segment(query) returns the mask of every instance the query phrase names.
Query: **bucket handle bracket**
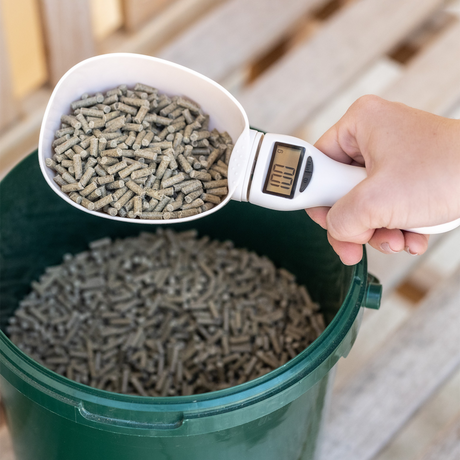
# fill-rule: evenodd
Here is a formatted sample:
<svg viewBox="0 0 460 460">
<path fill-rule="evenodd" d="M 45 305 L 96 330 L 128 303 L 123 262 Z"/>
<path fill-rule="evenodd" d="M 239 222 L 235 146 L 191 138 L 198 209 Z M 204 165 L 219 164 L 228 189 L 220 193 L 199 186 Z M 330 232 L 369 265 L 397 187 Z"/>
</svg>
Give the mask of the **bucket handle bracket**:
<svg viewBox="0 0 460 460">
<path fill-rule="evenodd" d="M 373 274 L 368 274 L 367 281 L 367 287 L 364 301 L 363 305 L 367 308 L 377 310 L 380 308 L 382 293 L 382 286 L 377 278 Z"/>
</svg>

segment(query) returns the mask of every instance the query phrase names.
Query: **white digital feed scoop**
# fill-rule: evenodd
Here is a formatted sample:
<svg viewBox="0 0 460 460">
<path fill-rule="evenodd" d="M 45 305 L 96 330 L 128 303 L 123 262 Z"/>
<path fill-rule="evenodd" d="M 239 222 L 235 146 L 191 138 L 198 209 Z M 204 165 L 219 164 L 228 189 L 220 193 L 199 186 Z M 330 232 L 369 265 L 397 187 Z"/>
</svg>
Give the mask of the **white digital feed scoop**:
<svg viewBox="0 0 460 460">
<path fill-rule="evenodd" d="M 81 62 L 68 71 L 56 85 L 46 109 L 41 129 L 38 149 L 40 168 L 49 186 L 63 199 L 80 210 L 104 218 L 132 223 L 150 224 L 169 224 L 189 221 L 206 216 L 221 209 L 231 199 L 250 203 L 274 210 L 290 211 L 322 206 L 331 206 L 366 177 L 365 168 L 347 165 L 333 160 L 305 141 L 294 137 L 277 134 L 264 134 L 250 128 L 247 116 L 242 106 L 229 92 L 212 80 L 188 68 L 155 57 L 125 53 L 115 53 L 94 57 Z M 210 130 L 216 128 L 220 131 L 227 131 L 233 139 L 234 145 L 228 168 L 228 195 L 215 207 L 198 215 L 170 220 L 143 220 L 117 216 L 87 209 L 71 200 L 60 188 L 53 179 L 55 173 L 44 162 L 53 156 L 52 144 L 55 138 L 55 131 L 60 128 L 62 115 L 69 112 L 70 103 L 80 98 L 83 93 L 104 92 L 121 84 L 133 86 L 138 82 L 153 86 L 163 93 L 187 97 L 200 105 L 203 111 L 210 116 Z M 409 231 L 427 234 L 446 232 L 460 225 L 460 218 L 452 222 L 431 227 L 413 229 Z"/>
</svg>

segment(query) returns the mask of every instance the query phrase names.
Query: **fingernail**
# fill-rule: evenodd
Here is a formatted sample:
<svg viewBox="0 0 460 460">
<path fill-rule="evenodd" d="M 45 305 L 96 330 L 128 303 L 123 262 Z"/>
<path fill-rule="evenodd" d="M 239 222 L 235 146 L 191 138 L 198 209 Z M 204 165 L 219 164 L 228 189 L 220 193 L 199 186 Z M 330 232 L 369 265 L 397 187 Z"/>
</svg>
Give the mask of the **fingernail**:
<svg viewBox="0 0 460 460">
<path fill-rule="evenodd" d="M 396 252 L 397 251 L 393 251 L 390 246 L 389 243 L 385 242 L 380 245 L 381 250 L 385 253 L 388 254 L 395 254 Z"/>
<path fill-rule="evenodd" d="M 411 252 L 410 248 L 407 245 L 405 248 L 405 251 L 409 254 L 413 256 L 417 256 L 418 254 L 419 253 L 415 253 Z"/>
</svg>

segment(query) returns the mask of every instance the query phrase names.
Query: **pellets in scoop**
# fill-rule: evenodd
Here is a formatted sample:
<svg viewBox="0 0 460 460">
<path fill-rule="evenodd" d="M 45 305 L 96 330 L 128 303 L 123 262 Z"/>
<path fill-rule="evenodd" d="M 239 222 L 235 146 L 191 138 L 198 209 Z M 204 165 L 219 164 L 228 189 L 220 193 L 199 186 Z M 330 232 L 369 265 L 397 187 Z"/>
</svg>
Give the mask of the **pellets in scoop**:
<svg viewBox="0 0 460 460">
<path fill-rule="evenodd" d="M 198 104 L 182 96 L 169 96 L 148 85 L 138 83 L 131 90 L 125 85 L 92 96 L 87 94 L 70 104 L 71 113 L 62 115 L 60 128 L 55 133 L 55 139 L 52 144 L 54 155 L 45 160 L 47 166 L 56 172 L 54 181 L 77 205 L 113 216 L 136 219 L 173 219 L 193 216 L 210 210 L 221 202 L 228 194 L 227 174 L 229 161 L 233 148 L 232 137 L 226 132 L 220 132 L 216 129 L 209 130 L 209 115 L 205 114 Z M 91 184 L 97 185 L 90 195 L 86 193 Z"/>
<path fill-rule="evenodd" d="M 48 368 L 73 380 L 93 387 L 119 393 L 147 396 L 170 396 L 198 394 L 231 387 L 262 376 L 284 364 L 306 348 L 324 330 L 324 321 L 317 304 L 312 301 L 305 287 L 297 284 L 294 275 L 282 268 L 276 268 L 270 260 L 247 250 L 237 248 L 229 241 L 222 242 L 204 237 L 199 238 L 194 230 L 178 233 L 162 229 L 154 233 L 142 233 L 138 236 L 114 241 L 106 238 L 92 242 L 89 249 L 76 255 L 66 255 L 61 265 L 48 267 L 40 280 L 32 283 L 32 291 L 21 302 L 9 324 L 8 331 L 11 340 L 27 354 Z"/>
</svg>

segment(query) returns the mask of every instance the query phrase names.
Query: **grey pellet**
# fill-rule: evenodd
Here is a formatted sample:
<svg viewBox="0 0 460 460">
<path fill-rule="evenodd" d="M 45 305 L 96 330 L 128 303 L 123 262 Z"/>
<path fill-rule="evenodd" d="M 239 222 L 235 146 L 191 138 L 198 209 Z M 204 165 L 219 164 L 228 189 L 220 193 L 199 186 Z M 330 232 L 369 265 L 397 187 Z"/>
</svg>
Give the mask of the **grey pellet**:
<svg viewBox="0 0 460 460">
<path fill-rule="evenodd" d="M 134 216 L 140 216 L 142 213 L 142 197 L 137 195 L 137 196 L 134 197 Z"/>
<path fill-rule="evenodd" d="M 73 110 L 83 107 L 90 107 L 99 103 L 103 102 L 104 98 L 105 97 L 94 96 L 92 97 L 88 97 L 84 99 L 77 100 L 71 103 L 71 106 Z"/>
<path fill-rule="evenodd" d="M 72 184 L 76 182 L 75 178 L 70 174 L 66 171 L 64 171 L 61 175 L 64 180 L 69 184 Z"/>
<path fill-rule="evenodd" d="M 185 128 L 186 124 L 185 121 L 178 121 L 172 124 L 167 127 L 168 132 L 172 134 L 177 132 L 182 129 Z"/>
<path fill-rule="evenodd" d="M 182 154 L 179 154 L 177 158 L 178 163 L 180 164 L 183 169 L 185 173 L 190 174 L 193 172 L 193 168 L 192 166 Z"/>
<path fill-rule="evenodd" d="M 142 140 L 141 145 L 145 147 L 149 146 L 149 145 L 153 139 L 154 135 L 154 132 L 152 131 L 147 131 L 145 134 L 144 138 Z"/>
<path fill-rule="evenodd" d="M 137 184 L 132 180 L 130 180 L 123 185 L 125 185 L 136 194 L 140 196 L 144 196 L 146 192 L 142 187 Z"/>
<path fill-rule="evenodd" d="M 69 198 L 71 199 L 78 204 L 80 204 L 82 200 L 83 197 L 79 194 L 74 192 L 75 193 L 70 193 Z"/>
<path fill-rule="evenodd" d="M 136 115 L 133 120 L 134 120 L 135 123 L 141 123 L 148 112 L 150 106 L 142 105 L 139 109 Z"/>
<path fill-rule="evenodd" d="M 73 134 L 73 133 L 75 129 L 73 127 L 70 127 L 66 128 L 60 129 L 55 132 L 55 135 L 56 139 L 60 138 L 67 135 Z"/>
<path fill-rule="evenodd" d="M 120 98 L 121 102 L 130 106 L 137 107 L 145 107 L 149 108 L 149 104 L 145 99 L 141 99 L 132 97 L 124 97 L 124 96 Z"/>
<path fill-rule="evenodd" d="M 132 146 L 133 149 L 136 150 L 140 149 L 142 145 L 142 141 L 144 138 L 146 134 L 146 131 L 140 131 L 137 135 L 135 141 Z"/>
<path fill-rule="evenodd" d="M 212 188 L 207 190 L 207 194 L 209 194 L 219 196 L 225 196 L 228 194 L 228 190 L 227 187 L 220 187 L 216 188 Z"/>
<path fill-rule="evenodd" d="M 113 175 L 107 175 L 98 178 L 98 184 L 101 185 L 109 184 L 115 181 L 115 179 Z"/>
<path fill-rule="evenodd" d="M 209 171 L 212 175 L 213 172 L 218 174 L 223 177 L 228 177 L 228 169 L 226 168 L 220 167 L 222 166 L 213 165 Z"/>
<path fill-rule="evenodd" d="M 201 188 L 197 190 L 193 192 L 192 192 L 185 196 L 185 202 L 188 204 L 200 197 L 203 193 L 203 191 Z"/>
<path fill-rule="evenodd" d="M 212 176 L 208 173 L 209 172 L 192 170 L 190 173 L 189 172 L 191 178 L 200 180 L 204 182 L 209 182 L 212 180 Z"/>
<path fill-rule="evenodd" d="M 174 176 L 172 176 L 168 179 L 162 181 L 162 183 L 161 183 L 163 188 L 167 188 L 171 186 L 179 183 L 184 181 L 186 177 L 184 173 L 180 172 Z"/>
<path fill-rule="evenodd" d="M 202 183 L 198 180 L 193 180 L 180 190 L 186 195 L 199 189 L 202 188 Z"/>
<path fill-rule="evenodd" d="M 146 169 L 138 169 L 131 173 L 130 178 L 133 180 L 140 179 L 151 175 L 152 174 L 152 170 L 148 168 L 144 168 Z"/>
<path fill-rule="evenodd" d="M 172 199 L 171 197 L 165 196 L 164 196 L 159 202 L 156 207 L 155 206 L 154 212 L 159 212 L 163 211 L 165 207 L 169 204 Z"/>
<path fill-rule="evenodd" d="M 95 164 L 94 170 L 98 176 L 106 176 L 107 174 L 107 173 L 104 168 L 102 168 L 98 163 L 96 166 Z"/>
<path fill-rule="evenodd" d="M 171 148 L 164 150 L 162 153 L 170 158 L 170 161 L 168 166 L 170 170 L 174 170 L 178 168 L 178 164 L 175 157 L 175 152 L 173 148 Z"/>
<path fill-rule="evenodd" d="M 123 156 L 123 152 L 122 149 L 118 148 L 113 148 L 115 149 L 107 149 L 101 152 L 100 153 L 101 156 L 107 156 L 111 157 L 120 158 Z"/>
<path fill-rule="evenodd" d="M 215 207 L 216 205 L 212 203 L 208 202 L 205 202 L 200 208 L 202 212 L 206 212 Z"/>
<path fill-rule="evenodd" d="M 98 139 L 97 149 L 99 155 L 102 156 L 102 152 L 103 152 L 106 150 L 108 142 L 106 138 L 107 137 L 101 137 L 99 138 Z"/>
<path fill-rule="evenodd" d="M 80 191 L 80 195 L 83 197 L 85 197 L 92 193 L 97 187 L 97 183 L 95 182 L 93 182 L 91 183 L 85 187 Z M 81 181 L 79 183 L 83 185 Z"/>
<path fill-rule="evenodd" d="M 110 166 L 106 169 L 106 170 L 109 175 L 112 175 L 124 169 L 128 166 L 126 162 L 124 161 L 120 161 Z"/>
<path fill-rule="evenodd" d="M 120 197 L 116 202 L 111 205 L 119 211 L 120 211 L 121 208 L 133 197 L 134 193 L 132 190 L 127 190 L 125 194 Z"/>
<path fill-rule="evenodd" d="M 80 191 L 84 188 L 83 187 L 79 182 L 73 182 L 75 183 L 66 184 L 62 186 L 61 185 L 61 190 L 66 193 Z"/>
<path fill-rule="evenodd" d="M 181 192 L 179 192 L 175 200 L 169 203 L 166 207 L 166 211 L 171 212 L 172 212 L 178 209 L 182 206 L 183 202 L 184 194 Z"/>
<path fill-rule="evenodd" d="M 196 104 L 191 101 L 186 99 L 182 97 L 180 97 L 176 99 L 176 104 L 179 106 L 189 110 L 192 113 L 196 114 L 200 113 L 200 107 Z"/>
<path fill-rule="evenodd" d="M 203 184 L 204 188 L 208 190 L 211 189 L 223 187 L 227 187 L 228 183 L 227 179 L 220 179 L 222 180 L 217 180 L 206 182 Z"/>
<path fill-rule="evenodd" d="M 171 158 L 168 156 L 163 156 L 163 157 L 157 169 L 156 174 L 157 179 L 162 179 L 163 176 L 170 162 L 171 162 Z"/>
<path fill-rule="evenodd" d="M 61 137 L 54 140 L 52 144 L 52 147 L 56 147 L 56 146 L 61 144 L 65 142 L 66 141 L 71 138 L 70 134 L 66 134 Z M 73 133 L 73 130 L 72 131 Z"/>
<path fill-rule="evenodd" d="M 154 161 L 157 159 L 158 153 L 159 152 L 149 149 L 143 149 L 139 150 L 136 150 L 134 154 L 135 157 L 143 158 Z"/>
<path fill-rule="evenodd" d="M 133 131 L 138 133 L 144 130 L 144 126 L 142 124 L 132 123 L 126 123 L 123 127 L 122 129 L 125 130 Z"/>
<path fill-rule="evenodd" d="M 95 190 L 88 195 L 87 194 L 87 199 L 92 202 L 94 201 L 98 201 L 102 196 L 102 191 L 100 188 L 96 188 Z"/>
<path fill-rule="evenodd" d="M 136 138 L 136 136 L 135 132 L 131 131 L 130 131 L 127 139 L 125 140 L 125 144 L 129 147 L 131 147 L 134 142 Z"/>
<path fill-rule="evenodd" d="M 136 83 L 136 85 L 134 87 L 134 91 L 140 91 L 144 92 L 148 94 L 152 94 L 156 95 L 158 92 L 159 91 L 155 88 L 151 86 L 147 85 L 143 83 Z"/>
<path fill-rule="evenodd" d="M 198 198 L 191 202 L 183 205 L 181 209 L 185 210 L 194 208 L 198 208 L 202 206 L 204 203 L 202 199 Z"/>
<path fill-rule="evenodd" d="M 113 106 L 115 109 L 115 110 L 120 112 L 127 113 L 134 116 L 137 114 L 138 109 L 132 106 L 125 104 L 122 102 L 117 102 L 113 104 Z"/>
<path fill-rule="evenodd" d="M 178 217 L 181 218 L 190 217 L 198 214 L 202 211 L 198 208 L 191 208 L 193 209 L 189 209 L 178 211 Z"/>
<path fill-rule="evenodd" d="M 92 130 L 89 126 L 87 121 L 84 115 L 80 113 L 76 115 L 76 119 L 82 124 L 81 128 L 85 134 L 88 134 L 92 132 Z"/>
<path fill-rule="evenodd" d="M 131 175 L 131 173 L 137 170 L 142 168 L 142 164 L 138 162 L 132 162 L 130 165 L 123 169 L 119 171 L 118 172 L 119 177 L 122 179 L 123 179 Z"/>
<path fill-rule="evenodd" d="M 72 137 L 63 143 L 55 147 L 54 151 L 58 154 L 60 154 L 64 152 L 80 142 L 80 139 L 77 137 Z"/>
<path fill-rule="evenodd" d="M 150 219 L 157 220 L 162 219 L 163 215 L 163 213 L 161 212 L 143 212 L 140 216 L 141 219 Z"/>
<path fill-rule="evenodd" d="M 56 184 L 60 186 L 66 185 L 67 183 L 59 174 L 55 176 L 54 175 L 53 179 Z"/>
<path fill-rule="evenodd" d="M 76 130 L 80 128 L 81 128 L 81 123 L 74 117 L 76 116 L 68 115 L 62 115 L 61 118 L 61 122 L 64 123 L 65 123 L 71 126 Z"/>
</svg>

